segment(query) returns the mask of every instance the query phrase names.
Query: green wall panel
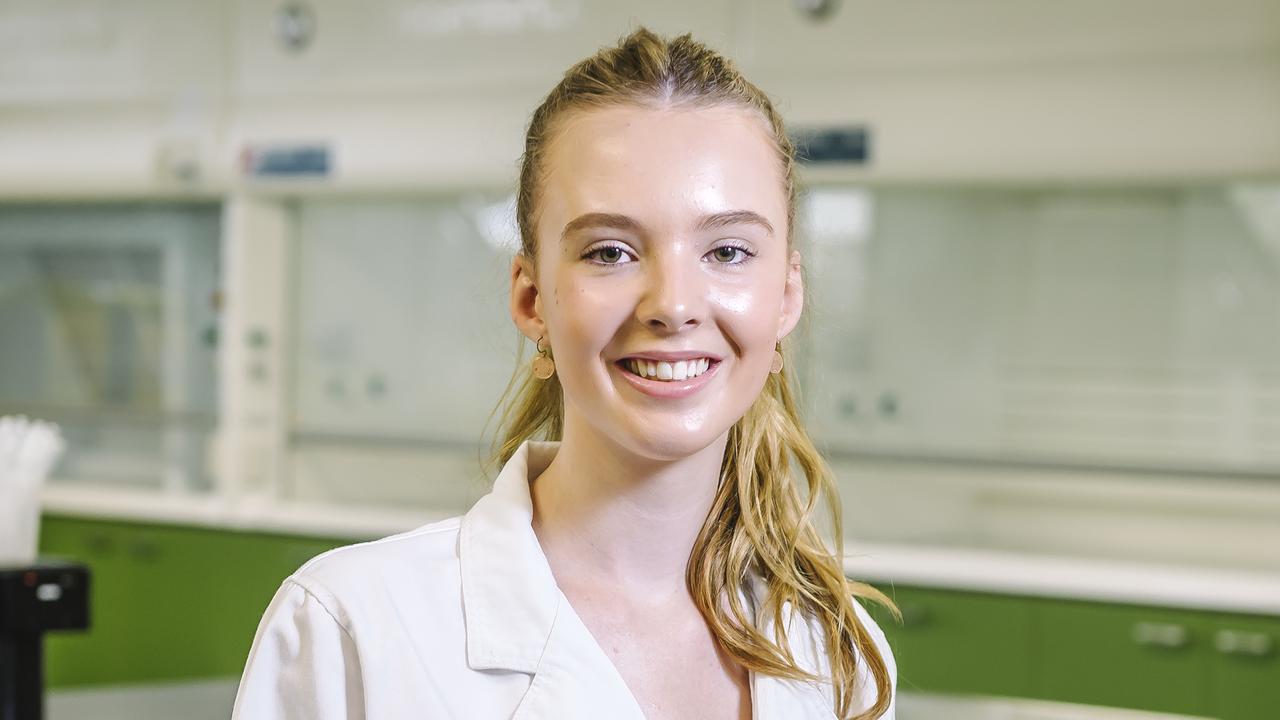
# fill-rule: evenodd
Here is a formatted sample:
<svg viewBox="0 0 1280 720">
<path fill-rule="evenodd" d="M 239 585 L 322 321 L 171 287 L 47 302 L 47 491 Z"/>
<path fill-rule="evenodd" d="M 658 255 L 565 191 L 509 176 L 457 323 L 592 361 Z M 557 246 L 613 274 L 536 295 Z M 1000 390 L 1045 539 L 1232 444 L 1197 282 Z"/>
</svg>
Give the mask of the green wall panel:
<svg viewBox="0 0 1280 720">
<path fill-rule="evenodd" d="M 281 581 L 311 556 L 351 541 L 235 532 L 209 529 L 46 516 L 42 522 L 40 554 L 65 557 L 86 563 L 91 568 L 91 626 L 88 631 L 51 633 L 46 640 L 47 679 L 50 687 L 136 682 L 240 675 L 260 617 Z"/>
</svg>

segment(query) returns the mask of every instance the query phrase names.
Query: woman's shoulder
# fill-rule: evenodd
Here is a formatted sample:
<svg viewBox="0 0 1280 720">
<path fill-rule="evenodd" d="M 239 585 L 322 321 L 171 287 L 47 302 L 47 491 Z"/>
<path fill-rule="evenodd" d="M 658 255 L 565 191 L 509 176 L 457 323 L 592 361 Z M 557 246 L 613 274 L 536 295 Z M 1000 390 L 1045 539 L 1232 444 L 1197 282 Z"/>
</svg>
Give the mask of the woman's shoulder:
<svg viewBox="0 0 1280 720">
<path fill-rule="evenodd" d="M 871 638 L 879 655 L 885 664 L 890 684 L 891 703 L 888 713 L 883 716 L 887 720 L 892 719 L 896 714 L 897 672 L 896 660 L 886 635 L 872 615 L 865 607 L 861 598 L 854 596 L 852 600 L 855 611 L 861 624 Z M 874 683 L 867 663 L 863 654 L 859 652 L 859 662 L 861 681 L 866 692 L 865 701 L 867 708 L 873 701 Z"/>
<path fill-rule="evenodd" d="M 387 602 L 443 600 L 455 597 L 460 578 L 457 542 L 461 517 L 451 517 L 412 530 L 375 540 L 338 547 L 311 558 L 285 579 L 283 586 L 300 588 L 315 598 L 336 616 L 358 612 L 361 607 Z"/>
<path fill-rule="evenodd" d="M 819 616 L 808 610 L 797 613 L 791 612 L 790 607 L 784 607 L 784 616 L 790 616 L 786 641 L 801 668 L 826 680 L 812 684 L 823 697 L 823 705 L 830 708 L 834 702 L 834 689 L 831 683 L 832 672 L 828 652 L 827 630 Z M 864 599 L 852 594 L 850 599 L 859 623 L 870 638 L 876 651 L 884 662 L 890 681 L 890 710 L 880 717 L 884 720 L 890 720 L 895 716 L 897 683 L 895 659 L 885 634 L 864 604 Z M 854 681 L 857 690 L 856 711 L 862 712 L 875 705 L 877 690 L 866 651 L 859 647 L 854 647 L 858 677 Z M 786 684 L 803 685 L 792 681 L 782 681 Z M 766 620 L 766 626 L 772 625 Z"/>
<path fill-rule="evenodd" d="M 462 617 L 459 595 L 458 518 L 450 518 L 382 539 L 339 547 L 311 558 L 283 581 L 259 623 L 237 694 L 233 718 L 337 718 L 365 717 L 367 709 L 401 701 L 419 703 L 426 701 L 404 690 L 415 686 L 409 674 L 428 657 L 436 670 L 460 667 L 463 658 Z"/>
<path fill-rule="evenodd" d="M 896 664 L 891 647 L 885 633 L 869 611 L 865 607 L 861 598 L 854 595 L 851 599 L 856 615 L 860 623 L 873 642 L 876 649 L 884 661 L 892 676 L 896 674 Z M 822 658 L 826 658 L 825 631 L 819 626 L 820 620 L 811 613 L 805 613 L 804 617 L 807 630 L 814 644 L 815 650 Z M 864 666 L 862 653 L 858 652 L 859 664 Z M 823 665 L 824 673 L 827 668 Z"/>
<path fill-rule="evenodd" d="M 895 666 L 892 650 L 885 633 L 869 611 L 865 607 L 864 602 L 861 598 L 853 596 L 853 605 L 858 618 L 875 643 L 880 653 L 892 670 Z"/>
<path fill-rule="evenodd" d="M 456 558 L 456 539 L 462 516 L 455 516 L 446 519 L 430 523 L 411 530 L 378 539 L 341 546 L 322 553 L 310 559 L 297 569 L 295 574 L 314 575 L 339 574 L 362 567 L 367 563 L 396 563 L 408 560 L 419 561 L 425 556 L 450 555 Z"/>
</svg>

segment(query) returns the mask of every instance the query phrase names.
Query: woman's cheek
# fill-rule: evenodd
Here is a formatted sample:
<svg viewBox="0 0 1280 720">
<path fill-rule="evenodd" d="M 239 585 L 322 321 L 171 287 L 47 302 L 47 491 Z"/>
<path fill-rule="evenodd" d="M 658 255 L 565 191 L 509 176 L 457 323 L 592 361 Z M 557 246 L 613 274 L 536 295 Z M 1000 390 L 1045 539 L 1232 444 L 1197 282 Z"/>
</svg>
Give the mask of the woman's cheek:
<svg viewBox="0 0 1280 720">
<path fill-rule="evenodd" d="M 730 339 L 739 346 L 738 351 L 748 355 L 752 350 L 766 346 L 771 350 L 777 327 L 777 318 L 781 300 L 780 293 L 758 286 L 722 290 L 717 295 L 713 304 L 717 311 L 725 320 L 734 336 Z"/>
<path fill-rule="evenodd" d="M 565 302 L 560 309 L 561 325 L 573 338 L 568 338 L 573 347 L 580 348 L 592 357 L 599 355 L 619 328 L 626 313 L 626 300 L 617 283 L 612 283 L 602 278 L 592 278 L 570 283 L 566 287 Z"/>
</svg>

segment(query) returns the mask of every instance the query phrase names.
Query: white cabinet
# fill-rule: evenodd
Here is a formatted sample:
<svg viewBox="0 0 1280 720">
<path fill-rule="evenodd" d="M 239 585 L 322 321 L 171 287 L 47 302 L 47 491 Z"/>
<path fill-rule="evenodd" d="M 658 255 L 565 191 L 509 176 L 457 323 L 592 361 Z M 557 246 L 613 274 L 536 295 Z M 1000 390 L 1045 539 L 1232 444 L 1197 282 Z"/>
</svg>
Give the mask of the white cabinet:
<svg viewBox="0 0 1280 720">
<path fill-rule="evenodd" d="M 0 105 L 10 106 L 64 101 L 85 102 L 165 101 L 174 104 L 173 112 L 183 113 L 183 105 L 198 106 L 217 102 L 224 81 L 226 28 L 229 14 L 226 3 L 203 0 L 115 0 L 111 2 L 13 0 L 0 4 Z"/>
<path fill-rule="evenodd" d="M 81 0 L 16 0 L 0 3 L 0 197 L 17 198 L 206 195 L 219 181 L 210 175 L 224 103 L 228 5 L 204 0 L 115 0 L 108 2 Z"/>
<path fill-rule="evenodd" d="M 960 68 L 996 70 L 1032 67 L 1044 70 L 1070 63 L 1081 65 L 1114 65 L 1149 59 L 1275 51 L 1280 40 L 1280 7 L 1271 0 L 1226 0 L 1210 3 L 1194 0 L 1079 0 L 1069 3 L 1017 0 L 968 0 L 964 2 L 844 0 L 825 18 L 817 21 L 796 10 L 796 3 L 773 0 L 742 0 L 737 9 L 742 30 L 735 49 L 744 65 L 751 71 L 819 76 L 830 79 L 845 73 L 954 71 Z"/>
<path fill-rule="evenodd" d="M 1280 462 L 1280 236 L 1273 222 L 1280 191 L 1275 185 L 1229 185 L 1204 187 L 988 189 L 941 188 L 823 189 L 826 194 L 868 194 L 860 235 L 816 234 L 812 251 L 814 309 L 814 364 L 833 393 L 815 396 L 818 433 L 834 447 L 914 454 L 1102 465 L 1275 472 Z"/>
<path fill-rule="evenodd" d="M 1010 286 L 1020 278 L 1015 254 L 1020 241 L 1016 198 L 959 189 L 873 189 L 835 186 L 814 188 L 806 202 L 805 218 L 812 229 L 809 267 L 813 280 L 813 368 L 821 375 L 814 384 L 836 391 L 814 395 L 817 434 L 836 449 L 872 449 L 889 452 L 970 454 L 991 449 L 996 423 L 995 383 L 1014 308 L 1009 304 Z M 840 214 L 848 218 L 843 224 L 821 217 Z M 835 202 L 839 197 L 858 198 L 857 204 Z"/>
<path fill-rule="evenodd" d="M 567 68 L 641 24 L 663 33 L 692 32 L 701 39 L 724 47 L 729 41 L 732 10 L 729 0 L 689 3 L 666 0 L 642 4 L 564 0 L 381 0 L 373 1 L 320 0 L 308 3 L 315 28 L 311 43 L 299 51 L 283 46 L 275 28 L 282 3 L 237 2 L 232 45 L 231 91 L 237 107 L 227 123 L 224 174 L 236 174 L 235 160 L 246 146 L 301 140 L 322 144 L 330 151 L 332 170 L 326 184 L 343 189 L 451 192 L 460 187 L 511 187 L 529 116 Z"/>
<path fill-rule="evenodd" d="M 731 8 L 729 0 L 692 3 L 664 0 L 640 4 L 573 0 L 378 0 L 374 1 L 322 0 L 307 3 L 314 23 L 314 40 L 301 51 L 291 51 L 279 41 L 276 31 L 281 4 L 239 0 L 236 7 L 233 84 L 238 95 L 259 99 L 311 94 L 365 96 L 392 93 L 437 93 L 446 90 L 468 95 L 497 88 L 536 88 L 541 94 L 550 89 L 566 68 L 642 23 L 662 32 L 692 32 L 701 39 L 723 46 L 728 39 Z"/>
<path fill-rule="evenodd" d="M 60 423 L 69 448 L 57 471 L 57 479 L 179 491 L 208 491 L 211 481 L 207 471 L 206 442 L 217 421 L 215 359 L 220 222 L 216 205 L 65 205 L 50 206 L 9 206 L 0 211 L 0 390 L 0 415 L 21 413 Z"/>
<path fill-rule="evenodd" d="M 499 195 L 464 195 L 446 198 L 418 198 L 411 201 L 310 200 L 299 204 L 297 219 L 296 287 L 291 376 L 294 429 L 299 433 L 361 438 L 397 438 L 474 445 L 515 367 L 515 353 L 522 339 L 508 316 L 509 264 L 515 241 L 513 231 L 504 227 L 510 198 Z"/>
<path fill-rule="evenodd" d="M 809 21 L 786 2 L 743 0 L 735 49 L 750 77 L 779 99 L 790 122 L 801 125 L 860 124 L 870 128 L 870 163 L 860 171 L 826 172 L 825 177 L 926 181 L 972 179 L 1023 181 L 1159 180 L 1265 174 L 1280 167 L 1280 5 L 1270 0 L 1227 0 L 1211 3 L 1188 0 L 1092 0 L 1064 3 L 991 0 L 956 2 L 854 0 L 840 3 L 827 21 Z"/>
<path fill-rule="evenodd" d="M 238 184 L 244 150 L 266 144 L 304 142 L 327 146 L 332 169 L 325 186 L 345 190 L 437 191 L 510 184 L 529 114 L 568 67 L 641 24 L 665 34 L 686 32 L 726 51 L 777 103 L 793 127 L 865 124 L 870 130 L 870 162 L 864 166 L 812 170 L 810 180 L 1130 182 L 1265 176 L 1280 169 L 1280 10 L 1273 0 L 1090 0 L 1074 3 L 979 0 L 964 3 L 847 0 L 819 23 L 784 0 L 659 1 L 641 4 L 579 0 L 278 0 L 120 0 L 116 2 L 16 0 L 0 5 L 0 197 L 214 195 Z M 282 15 L 288 7 L 304 8 L 312 32 L 299 48 L 282 41 Z"/>
<path fill-rule="evenodd" d="M 296 215 L 296 255 L 290 259 L 296 289 L 291 300 L 289 366 L 290 466 L 288 496 L 308 500 L 375 502 L 465 509 L 479 487 L 477 455 L 489 417 L 516 368 L 516 349 L 529 344 L 512 325 L 508 311 L 509 263 L 516 244 L 512 197 L 492 193 L 403 200 L 307 200 L 298 204 Z"/>
</svg>

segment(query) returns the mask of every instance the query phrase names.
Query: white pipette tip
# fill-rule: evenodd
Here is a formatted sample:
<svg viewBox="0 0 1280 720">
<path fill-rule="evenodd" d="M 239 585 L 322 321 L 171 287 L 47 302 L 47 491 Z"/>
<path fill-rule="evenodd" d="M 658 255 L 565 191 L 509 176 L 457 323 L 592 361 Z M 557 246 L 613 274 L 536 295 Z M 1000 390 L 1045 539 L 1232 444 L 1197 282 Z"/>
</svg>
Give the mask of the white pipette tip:
<svg viewBox="0 0 1280 720">
<path fill-rule="evenodd" d="M 0 417 L 0 482 L 42 483 L 66 447 L 58 426 L 52 422 L 33 420 L 21 415 Z"/>
</svg>

